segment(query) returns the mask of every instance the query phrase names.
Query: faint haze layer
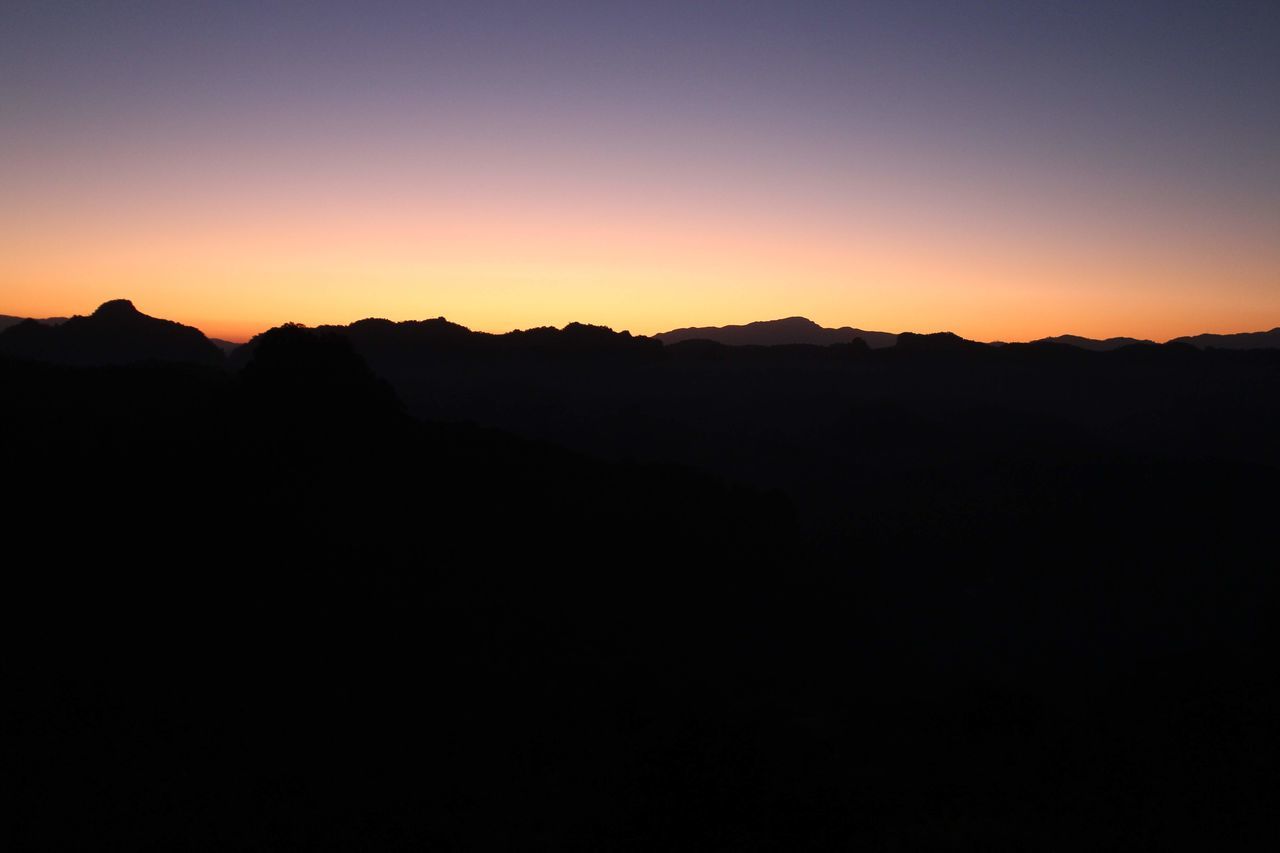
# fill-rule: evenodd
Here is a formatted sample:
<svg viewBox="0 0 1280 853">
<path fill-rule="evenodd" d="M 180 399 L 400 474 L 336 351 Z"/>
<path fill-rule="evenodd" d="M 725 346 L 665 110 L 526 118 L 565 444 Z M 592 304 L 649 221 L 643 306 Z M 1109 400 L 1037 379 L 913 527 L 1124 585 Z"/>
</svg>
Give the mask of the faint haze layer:
<svg viewBox="0 0 1280 853">
<path fill-rule="evenodd" d="M 833 328 L 950 330 L 975 339 L 1023 340 L 1066 333 L 1151 338 L 1272 328 L 1280 319 L 1280 8 L 1275 2 L 511 3 L 7 3 L 0 28 L 0 295 L 4 314 L 62 316 L 122 293 L 218 337 L 241 338 L 277 322 L 338 323 L 372 315 L 401 319 L 441 316 L 490 331 L 582 320 L 643 333 L 801 315 Z"/>
</svg>

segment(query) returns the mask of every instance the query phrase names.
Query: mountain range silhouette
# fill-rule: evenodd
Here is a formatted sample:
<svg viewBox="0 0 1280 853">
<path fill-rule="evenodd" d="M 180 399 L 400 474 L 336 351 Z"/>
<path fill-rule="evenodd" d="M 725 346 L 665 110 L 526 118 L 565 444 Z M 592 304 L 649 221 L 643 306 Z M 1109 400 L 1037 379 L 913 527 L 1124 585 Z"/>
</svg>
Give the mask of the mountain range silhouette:
<svg viewBox="0 0 1280 853">
<path fill-rule="evenodd" d="M 0 332 L 29 318 L 7 315 L 0 314 Z M 48 318 L 40 318 L 35 321 L 47 325 L 56 325 L 66 321 L 67 317 L 50 317 Z"/>
<path fill-rule="evenodd" d="M 1280 348 L 1280 326 L 1267 331 L 1231 334 L 1203 334 L 1178 338 L 1174 341 L 1189 344 L 1201 348 L 1245 349 Z"/>
<path fill-rule="evenodd" d="M 129 300 L 114 300 L 103 305 L 89 317 L 26 319 L 0 314 L 0 335 L 21 324 L 23 329 L 0 339 L 0 345 L 12 354 L 73 364 L 114 364 L 147 359 L 217 363 L 217 359 L 188 332 L 179 333 L 172 321 L 157 320 L 137 311 Z M 572 323 L 560 329 L 545 327 L 498 334 L 474 332 L 442 317 L 432 320 L 395 322 L 381 319 L 367 319 L 344 327 L 352 337 L 371 345 L 377 338 L 382 346 L 390 346 L 393 339 L 415 347 L 452 345 L 493 351 L 524 349 L 569 352 L 644 351 L 647 339 L 601 327 Z M 889 348 L 898 341 L 898 333 L 868 331 L 852 327 L 826 328 L 801 316 L 739 325 L 682 328 L 652 335 L 652 339 L 668 345 L 692 341 L 709 341 L 728 346 L 831 346 L 861 339 L 870 349 Z M 1280 348 L 1280 327 L 1266 332 L 1185 336 L 1170 341 L 1200 348 L 1251 349 Z M 1062 344 L 1088 350 L 1108 351 L 1153 341 L 1128 337 L 1095 339 L 1069 334 L 1032 340 L 1036 344 Z M 243 345 L 214 338 L 205 338 L 226 356 Z M 64 324 L 69 319 L 76 320 L 71 332 L 49 333 L 46 328 Z"/>
<path fill-rule="evenodd" d="M 223 358 L 196 329 L 145 316 L 123 299 L 52 328 L 25 321 L 0 333 L 0 444 L 8 505 L 0 636 L 6 647 L 0 708 L 13 848 L 557 849 L 578 850 L 1082 849 L 1163 848 L 1191 843 L 1263 850 L 1275 832 L 1269 781 L 1280 740 L 1272 647 L 1278 622 L 1273 527 L 1280 497 L 1280 351 L 1137 342 L 1101 351 L 1053 341 L 992 346 L 947 334 L 900 334 L 886 347 L 852 337 L 827 344 L 729 345 L 704 338 L 669 342 L 583 325 L 486 335 L 443 320 L 275 327 Z"/>
</svg>

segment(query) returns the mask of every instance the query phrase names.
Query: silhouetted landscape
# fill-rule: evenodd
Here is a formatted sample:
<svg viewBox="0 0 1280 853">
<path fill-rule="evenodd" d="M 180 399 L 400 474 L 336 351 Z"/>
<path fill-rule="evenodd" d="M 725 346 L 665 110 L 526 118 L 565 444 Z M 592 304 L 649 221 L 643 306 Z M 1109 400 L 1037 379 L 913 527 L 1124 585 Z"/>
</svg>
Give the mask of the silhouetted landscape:
<svg viewBox="0 0 1280 853">
<path fill-rule="evenodd" d="M 5 489 L 9 495 L 4 626 L 5 791 L 16 848 L 234 849 L 834 850 L 1259 848 L 1274 838 L 1277 727 L 1275 522 L 1280 490 L 1280 363 L 1275 332 L 1166 342 L 1061 340 L 987 345 L 951 335 L 827 330 L 802 318 L 644 337 L 581 324 L 486 335 L 440 319 L 272 329 L 233 349 L 118 300 L 56 325 L 18 321 L 0 332 Z"/>
</svg>

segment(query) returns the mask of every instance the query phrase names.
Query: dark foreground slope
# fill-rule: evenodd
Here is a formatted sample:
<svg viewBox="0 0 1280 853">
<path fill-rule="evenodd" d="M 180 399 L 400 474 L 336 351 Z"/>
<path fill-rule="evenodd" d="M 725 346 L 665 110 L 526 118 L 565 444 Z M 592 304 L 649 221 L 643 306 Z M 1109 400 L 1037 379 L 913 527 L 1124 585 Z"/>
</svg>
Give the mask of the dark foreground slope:
<svg viewBox="0 0 1280 853">
<path fill-rule="evenodd" d="M 1274 563 L 1274 363 L 1164 348 L 1101 354 L 1042 347 L 997 354 L 946 337 L 910 339 L 880 356 L 860 348 L 658 348 L 587 328 L 497 344 L 439 343 L 434 355 L 416 354 L 420 406 L 492 399 L 491 409 L 562 429 L 567 444 L 632 414 L 640 461 L 605 461 L 470 424 L 416 421 L 353 351 L 354 339 L 284 327 L 258 339 L 238 373 L 177 364 L 87 369 L 2 360 L 4 485 L 12 507 L 4 574 L 4 776 L 18 847 L 649 850 L 1104 849 L 1259 845 L 1275 833 L 1266 785 L 1275 770 Z M 697 457 L 765 484 L 791 470 L 789 496 L 653 459 Z"/>
<path fill-rule="evenodd" d="M 700 757 L 700 732 L 736 709 L 727 696 L 749 677 L 744 664 L 769 655 L 755 629 L 782 614 L 796 581 L 771 570 L 795 544 L 783 502 L 680 469 L 604 464 L 498 433 L 412 422 L 343 342 L 283 328 L 268 337 L 238 377 L 182 365 L 80 370 L 3 361 L 5 488 L 12 502 L 4 604 L 6 801 L 15 805 L 17 839 L 22 847 L 377 847 L 560 847 L 670 837 L 669 820 L 691 832 L 695 813 L 672 784 L 698 789 L 700 774 L 729 771 Z"/>
</svg>

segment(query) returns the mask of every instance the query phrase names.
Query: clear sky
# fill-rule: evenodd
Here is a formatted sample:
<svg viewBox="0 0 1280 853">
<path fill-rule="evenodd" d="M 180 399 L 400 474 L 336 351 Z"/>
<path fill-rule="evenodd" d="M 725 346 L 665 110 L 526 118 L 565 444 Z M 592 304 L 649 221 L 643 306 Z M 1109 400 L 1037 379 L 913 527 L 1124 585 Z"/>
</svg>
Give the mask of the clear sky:
<svg viewBox="0 0 1280 853">
<path fill-rule="evenodd" d="M 480 2 L 84 2 L 8 0 L 0 13 L 0 313 L 43 316 L 87 313 L 106 298 L 132 298 L 140 309 L 237 340 L 278 322 L 347 322 L 371 315 L 410 320 L 441 315 L 485 331 L 583 320 L 641 333 L 797 315 L 876 330 L 954 331 L 971 338 L 1016 340 L 1061 333 L 1155 337 L 1280 326 L 1280 2 L 965 2 Z"/>
</svg>

